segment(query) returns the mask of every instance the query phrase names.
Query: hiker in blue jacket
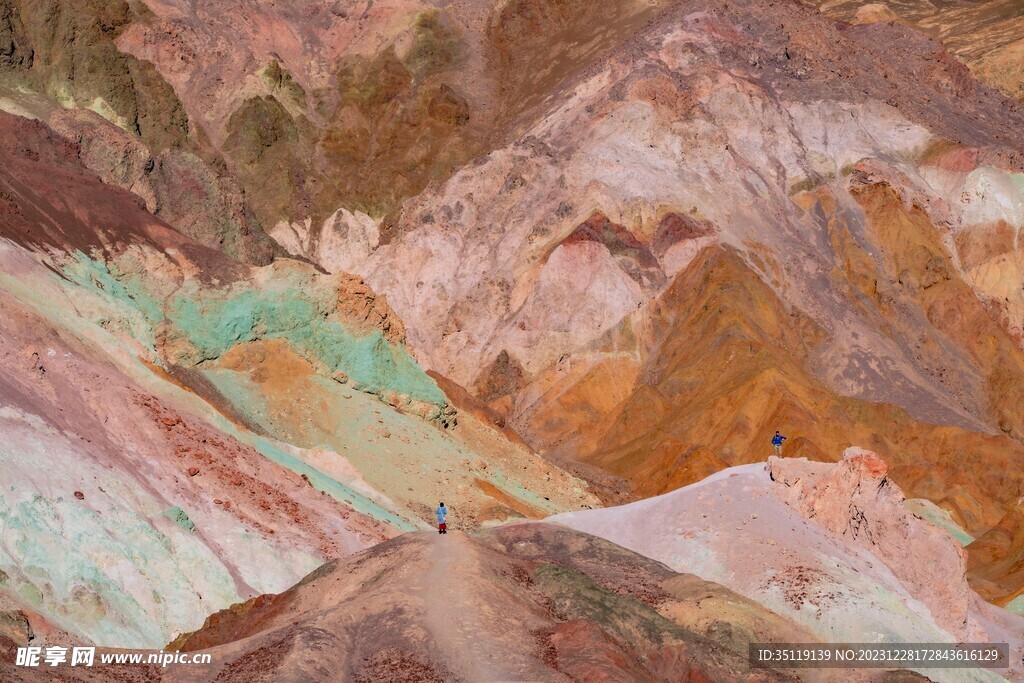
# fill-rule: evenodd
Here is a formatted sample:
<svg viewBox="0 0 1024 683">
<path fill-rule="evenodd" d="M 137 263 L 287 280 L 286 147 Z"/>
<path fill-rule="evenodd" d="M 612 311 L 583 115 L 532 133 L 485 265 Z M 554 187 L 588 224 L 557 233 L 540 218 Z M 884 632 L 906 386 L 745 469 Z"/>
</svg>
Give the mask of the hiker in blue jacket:
<svg viewBox="0 0 1024 683">
<path fill-rule="evenodd" d="M 447 534 L 446 524 L 447 510 L 444 503 L 440 502 L 439 506 L 436 511 L 436 515 L 437 517 L 439 534 Z"/>
<path fill-rule="evenodd" d="M 777 430 L 772 438 L 772 443 L 774 447 L 774 452 L 776 456 L 782 456 L 782 442 L 788 438 L 782 435 Z"/>
</svg>

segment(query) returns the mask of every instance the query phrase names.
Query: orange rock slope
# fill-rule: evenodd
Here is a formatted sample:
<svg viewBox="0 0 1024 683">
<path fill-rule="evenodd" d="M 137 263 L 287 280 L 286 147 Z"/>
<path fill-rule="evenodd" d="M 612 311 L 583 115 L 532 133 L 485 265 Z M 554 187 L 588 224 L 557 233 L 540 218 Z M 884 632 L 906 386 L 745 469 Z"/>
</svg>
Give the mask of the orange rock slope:
<svg viewBox="0 0 1024 683">
<path fill-rule="evenodd" d="M 789 436 L 785 452 L 827 460 L 829 450 L 859 442 L 869 445 L 892 463 L 894 476 L 915 497 L 927 497 L 948 507 L 964 525 L 978 532 L 995 524 L 1021 487 L 1020 400 L 1023 352 L 957 275 L 922 211 L 907 208 L 888 186 L 871 184 L 855 191 L 872 226 L 890 262 L 882 269 L 865 269 L 866 253 L 852 242 L 842 216 L 830 218 L 837 271 L 862 288 L 846 290 L 853 304 L 870 312 L 896 341 L 916 336 L 917 358 L 937 365 L 951 358 L 974 377 L 980 390 L 973 397 L 962 385 L 953 387 L 1004 430 L 928 423 L 895 406 L 840 396 L 812 372 L 816 351 L 829 335 L 804 314 L 784 305 L 732 248 L 712 247 L 701 253 L 655 303 L 648 327 L 648 356 L 639 362 L 614 357 L 615 340 L 601 349 L 610 359 L 588 363 L 584 371 L 564 372 L 549 394 L 540 396 L 524 423 L 523 433 L 547 447 L 576 453 L 585 460 L 633 480 L 639 495 L 656 494 L 700 479 L 722 467 L 760 459 L 771 449 L 767 438 L 780 426 Z M 834 206 L 828 194 L 805 198 L 809 210 L 825 212 Z"/>
<path fill-rule="evenodd" d="M 1024 15 L 1019 4 L 1013 0 L 988 0 L 981 2 L 968 1 L 935 3 L 927 0 L 891 0 L 885 3 L 869 0 L 812 0 L 822 11 L 854 23 L 893 22 L 909 25 L 939 38 L 969 66 L 978 79 L 1018 100 L 1024 100 Z"/>
<path fill-rule="evenodd" d="M 969 576 L 978 593 L 993 602 L 1020 611 L 1024 589 L 1024 511 L 1019 500 L 995 526 L 967 546 L 968 556 Z"/>
<path fill-rule="evenodd" d="M 936 501 L 973 535 L 995 526 L 1022 493 L 1024 275 L 1018 236 L 1024 224 L 1024 107 L 978 80 L 942 42 L 898 22 L 844 23 L 804 3 L 708 2 L 679 3 L 657 13 L 609 50 L 588 52 L 587 65 L 570 72 L 544 50 L 530 52 L 538 73 L 553 74 L 546 97 L 520 113 L 508 140 L 402 205 L 401 211 L 378 222 L 344 214 L 321 226 L 332 239 L 302 252 L 329 267 L 351 266 L 384 294 L 406 324 L 410 344 L 423 365 L 473 390 L 533 447 L 560 462 L 580 461 L 579 474 L 601 470 L 612 475 L 590 477 L 607 500 L 665 492 L 729 465 L 763 459 L 776 428 L 788 434 L 787 453 L 829 459 L 853 442 L 872 447 L 892 464 L 894 479 L 912 495 Z M 536 22 L 573 33 L 574 4 Z"/>
</svg>

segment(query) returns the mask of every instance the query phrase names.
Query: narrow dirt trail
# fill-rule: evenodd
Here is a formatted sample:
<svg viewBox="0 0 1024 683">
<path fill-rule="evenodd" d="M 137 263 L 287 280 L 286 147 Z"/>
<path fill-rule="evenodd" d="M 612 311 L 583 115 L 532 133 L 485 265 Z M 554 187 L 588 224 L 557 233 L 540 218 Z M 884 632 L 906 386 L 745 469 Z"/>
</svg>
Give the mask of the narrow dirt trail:
<svg viewBox="0 0 1024 683">
<path fill-rule="evenodd" d="M 500 612 L 489 598 L 493 598 L 481 579 L 484 574 L 481 558 L 468 537 L 463 532 L 451 531 L 443 536 L 437 534 L 433 536 L 428 556 L 430 567 L 420 579 L 424 585 L 421 593 L 428 627 L 440 650 L 438 655 L 455 674 L 467 681 L 512 681 L 537 680 L 537 674 L 542 674 L 527 657 L 521 662 L 514 662 L 517 643 L 510 640 L 513 629 L 504 623 Z"/>
</svg>

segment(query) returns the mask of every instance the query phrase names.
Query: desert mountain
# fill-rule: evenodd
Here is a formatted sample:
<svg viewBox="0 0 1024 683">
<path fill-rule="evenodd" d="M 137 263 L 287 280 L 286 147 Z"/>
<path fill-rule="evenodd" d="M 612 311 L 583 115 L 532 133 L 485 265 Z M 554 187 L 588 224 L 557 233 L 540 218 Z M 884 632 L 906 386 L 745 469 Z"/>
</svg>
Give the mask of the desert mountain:
<svg viewBox="0 0 1024 683">
<path fill-rule="evenodd" d="M 513 517 L 538 517 L 596 502 L 583 485 L 467 413 L 461 417 L 435 382 L 406 353 L 403 328 L 387 304 L 355 276 L 322 274 L 310 265 L 286 259 L 264 267 L 248 266 L 173 230 L 145 209 L 139 198 L 102 180 L 81 164 L 82 148 L 41 123 L 1 114 L 0 145 L 6 163 L 0 173 L 0 311 L 0 406 L 4 544 L 0 548 L 3 591 L 40 619 L 99 645 L 156 646 L 198 626 L 210 611 L 256 595 L 283 590 L 321 563 L 426 525 L 437 499 L 445 498 L 465 526 Z"/>
<path fill-rule="evenodd" d="M 620 507 L 563 514 L 549 520 L 602 537 L 661 562 L 676 571 L 691 572 L 719 583 L 794 621 L 824 642 L 847 642 L 865 637 L 872 642 L 890 642 L 892 638 L 939 642 L 971 640 L 1020 643 L 1024 619 L 986 604 L 967 584 L 965 551 L 950 534 L 904 509 L 903 492 L 889 479 L 886 464 L 874 453 L 851 447 L 837 465 L 773 456 L 767 464 L 758 463 L 727 469 L 699 482 L 664 495 Z M 933 680 L 974 680 L 978 672 L 920 671 Z M 915 561 L 907 562 L 907 548 L 914 548 Z M 1010 670 L 1010 679 L 1022 672 Z"/>
<path fill-rule="evenodd" d="M 334 672 L 353 680 L 738 680 L 785 680 L 783 675 L 749 670 L 745 654 L 746 637 L 809 637 L 795 625 L 720 586 L 667 570 L 663 565 L 586 534 L 544 523 L 506 526 L 475 536 L 407 535 L 343 562 L 325 566 L 288 593 L 212 616 L 204 628 L 177 641 L 173 647 L 222 653 L 221 680 L 243 680 L 254 671 L 274 670 L 277 677 L 322 679 Z M 735 632 L 715 632 L 708 616 L 730 607 Z M 303 661 L 301 644 L 315 640 L 321 654 L 313 661 Z"/>
<path fill-rule="evenodd" d="M 217 666 L 190 668 L 184 678 L 168 671 L 150 671 L 153 680 L 251 681 L 256 680 L 452 681 L 505 680 L 791 681 L 802 680 L 912 681 L 923 679 L 912 672 L 847 670 L 838 677 L 819 672 L 808 675 L 748 667 L 746 651 L 748 641 L 816 641 L 807 630 L 720 585 L 668 569 L 664 565 L 603 540 L 553 524 L 531 523 L 510 525 L 471 535 L 405 534 L 349 558 L 326 564 L 284 594 L 264 596 L 211 616 L 201 630 L 180 637 L 169 648 L 213 654 Z M 87 682 L 89 676 L 62 666 L 61 673 Z M 18 681 L 18 670 L 0 669 Z"/>
<path fill-rule="evenodd" d="M 320 567 L 282 594 L 261 596 L 212 615 L 201 628 L 176 638 L 166 649 L 211 654 L 214 665 L 148 672 L 151 680 L 307 680 L 478 681 L 482 680 L 819 681 L 1003 680 L 989 672 L 929 669 L 924 672 L 853 669 L 837 671 L 751 669 L 746 656 L 749 642 L 839 642 L 863 638 L 890 639 L 1008 641 L 1019 648 L 1024 619 L 984 603 L 966 584 L 964 550 L 950 534 L 905 510 L 901 491 L 887 478 L 886 464 L 870 452 L 851 448 L 837 465 L 788 458 L 733 468 L 663 496 L 615 508 L 561 514 L 546 522 L 524 522 L 470 533 L 411 532 Z M 901 562 L 906 547 L 921 554 L 917 564 Z M 88 674 L 62 666 L 59 672 L 89 680 Z M 17 669 L 1 669 L 19 681 Z M 1019 670 L 1004 672 L 1015 681 Z"/>
<path fill-rule="evenodd" d="M 567 76 L 520 120 L 514 139 L 403 204 L 400 214 L 377 222 L 342 211 L 326 222 L 317 237 L 275 236 L 329 270 L 354 270 L 383 293 L 405 323 L 413 352 L 423 365 L 462 384 L 490 403 L 531 446 L 554 458 L 585 461 L 625 479 L 635 495 L 658 494 L 730 465 L 763 458 L 768 433 L 784 426 L 800 453 L 823 459 L 857 441 L 882 453 L 909 494 L 942 503 L 969 532 L 979 533 L 997 523 L 1021 492 L 1024 279 L 1019 248 L 1022 106 L 979 83 L 942 44 L 900 24 L 841 24 L 804 3 L 686 2 L 666 9 L 581 70 Z M 1001 463 L 997 482 L 975 464 L 979 458 Z"/>
<path fill-rule="evenodd" d="M 33 642 L 215 651 L 216 665 L 196 675 L 218 680 L 398 679 L 779 680 L 793 673 L 749 669 L 744 644 L 752 640 L 1005 640 L 1021 646 L 1024 467 L 1024 128 L 1021 7 L 1015 1 L 519 0 L 260 2 L 253 0 L 0 0 L 0 626 L 0 653 Z M 452 535 L 425 534 L 439 499 L 452 510 Z M 766 460 L 775 429 L 786 433 L 785 458 Z M 864 680 L 914 679 L 914 672 L 867 672 Z"/>
<path fill-rule="evenodd" d="M 966 63 L 978 80 L 1000 90 L 1018 101 L 1024 100 L 1024 38 L 1024 16 L 1018 3 L 1013 0 L 996 0 L 987 2 L 910 0 L 895 0 L 888 2 L 867 2 L 863 0 L 814 0 L 822 11 L 852 23 L 892 22 L 911 26 L 942 41 L 951 51 Z"/>
</svg>

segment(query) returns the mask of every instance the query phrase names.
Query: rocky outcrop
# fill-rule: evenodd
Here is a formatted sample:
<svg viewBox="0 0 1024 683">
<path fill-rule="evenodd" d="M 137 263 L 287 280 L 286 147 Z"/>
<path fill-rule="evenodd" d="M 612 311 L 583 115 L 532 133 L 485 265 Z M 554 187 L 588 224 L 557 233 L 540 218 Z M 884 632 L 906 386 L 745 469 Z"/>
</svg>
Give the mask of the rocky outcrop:
<svg viewBox="0 0 1024 683">
<path fill-rule="evenodd" d="M 290 224 L 312 236 L 311 243 L 327 243 L 331 229 L 324 222 L 341 210 L 370 214 L 376 220 L 392 217 L 403 202 L 496 146 L 520 126 L 564 79 L 611 52 L 623 40 L 672 3 L 631 0 L 603 4 L 596 10 L 588 2 L 568 2 L 555 9 L 530 0 L 499 5 L 451 4 L 440 8 L 418 0 L 399 0 L 382 9 L 369 3 L 346 7 L 322 3 L 302 10 L 247 0 L 227 0 L 187 8 L 162 0 L 146 0 L 147 20 L 135 22 L 116 39 L 120 50 L 153 64 L 178 93 L 195 126 L 201 128 L 243 184 L 263 225 Z M 592 33 L 598 24 L 604 27 L 600 41 Z M 391 238 L 385 225 L 382 241 Z"/>
<path fill-rule="evenodd" d="M 1020 101 L 1024 101 L 1024 63 L 1020 60 L 1024 53 L 1024 38 L 1020 38 L 1024 20 L 1013 0 L 999 0 L 983 3 L 949 4 L 934 3 L 927 0 L 899 0 L 887 2 L 877 2 L 870 0 L 817 1 L 813 4 L 818 4 L 824 12 L 854 23 L 897 22 L 914 27 L 943 41 L 955 55 L 964 61 L 979 80 Z"/>
<path fill-rule="evenodd" d="M 79 149 L 79 159 L 83 166 L 95 172 L 103 182 L 123 188 L 139 197 L 151 213 L 156 213 L 159 203 L 154 185 L 149 176 L 155 165 L 151 151 L 140 138 L 112 124 L 94 111 L 78 109 L 60 109 L 53 112 L 47 123 L 55 131 L 75 143 Z"/>
<path fill-rule="evenodd" d="M 487 144 L 486 134 L 494 117 L 490 90 L 474 84 L 487 59 L 477 38 L 482 28 L 475 10 L 464 12 L 441 10 L 418 0 L 400 0 L 383 9 L 365 3 L 348 7 L 327 3 L 300 9 L 245 0 L 232 0 L 187 8 L 159 0 L 146 0 L 150 15 L 119 35 L 116 44 L 124 52 L 152 64 L 176 90 L 196 127 L 209 139 L 243 187 L 257 217 L 265 226 L 312 221 L 314 235 L 339 206 L 381 217 L 433 181 L 445 177 Z"/>
<path fill-rule="evenodd" d="M 190 237 L 243 261 L 266 265 L 281 249 L 267 237 L 235 180 L 229 177 L 199 131 L 190 128 L 189 118 L 173 90 L 152 65 L 120 51 L 114 43 L 133 21 L 147 21 L 153 17 L 142 4 L 108 0 L 85 4 L 54 0 L 41 3 L 9 2 L 0 7 L 0 42 L 9 58 L 0 62 L 4 85 L 12 86 L 6 96 L 17 110 L 39 114 L 56 130 L 81 146 L 81 162 L 107 182 L 121 186 L 140 197 L 147 209 Z M 28 100 L 32 103 L 24 110 L 16 102 Z M 41 105 L 39 95 L 47 98 Z"/>
<path fill-rule="evenodd" d="M 19 647 L 26 647 L 35 637 L 27 617 L 21 610 L 0 612 L 0 639 L 6 639 L 13 642 Z"/>
<path fill-rule="evenodd" d="M 282 595 L 264 596 L 211 616 L 200 630 L 182 636 L 168 647 L 185 651 L 214 652 L 216 666 L 194 670 L 197 681 L 246 675 L 258 656 L 262 671 L 285 679 L 302 670 L 304 676 L 404 680 L 651 680 L 778 681 L 791 679 L 782 672 L 749 669 L 744 638 L 814 640 L 806 631 L 722 586 L 670 571 L 660 564 L 596 538 L 553 525 L 536 523 L 505 526 L 470 537 L 457 532 L 446 536 L 410 534 L 379 545 L 365 553 L 324 566 Z M 306 662 L 284 655 L 285 643 L 308 643 L 310 638 L 329 646 L 305 650 Z"/>
<path fill-rule="evenodd" d="M 343 274 L 336 276 L 338 281 L 337 300 L 339 313 L 357 329 L 363 332 L 379 331 L 389 342 L 400 345 L 405 343 L 406 335 L 403 323 L 388 305 L 385 297 L 377 294 L 358 276 Z"/>
<path fill-rule="evenodd" d="M 139 19 L 138 5 L 116 0 L 99 0 L 90 4 L 70 0 L 48 0 L 40 1 L 6 0 L 0 7 L 0 41 L 8 58 L 0 61 L 0 70 L 13 80 L 48 95 L 65 107 L 91 109 L 130 133 L 140 136 L 145 144 L 157 152 L 184 145 L 189 135 L 188 117 L 174 92 L 151 64 L 119 51 L 113 42 L 134 21 Z"/>
<path fill-rule="evenodd" d="M 614 508 L 566 513 L 549 520 L 607 539 L 666 564 L 675 571 L 689 572 L 719 583 L 800 624 L 826 642 L 894 642 L 966 640 L 1019 643 L 1024 632 L 1024 619 L 986 603 L 967 586 L 964 550 L 948 532 L 904 510 L 902 492 L 890 481 L 886 464 L 873 452 L 851 447 L 838 464 L 783 458 L 723 470 L 700 482 L 657 497 Z M 958 680 L 956 672 L 928 671 L 932 680 Z"/>
<path fill-rule="evenodd" d="M 194 152 L 179 148 L 170 148 L 155 154 L 139 137 L 117 127 L 91 111 L 79 109 L 55 110 L 47 120 L 53 129 L 79 146 L 81 164 L 98 174 L 103 182 L 121 187 L 138 196 L 144 203 L 147 210 L 197 242 L 222 251 L 234 259 L 258 265 L 266 265 L 283 250 L 266 235 L 250 210 L 234 180 L 216 172 Z"/>
<path fill-rule="evenodd" d="M 966 579 L 966 554 L 962 546 L 946 531 L 914 515 L 905 509 L 903 492 L 888 478 L 888 466 L 876 453 L 857 448 L 848 448 L 838 464 L 810 462 L 805 458 L 769 458 L 767 466 L 770 478 L 777 486 L 776 495 L 799 514 L 835 534 L 866 548 L 886 564 L 914 597 L 928 606 L 939 625 L 962 640 L 970 640 L 979 636 L 978 627 L 970 622 L 968 612 L 972 595 Z M 907 562 L 908 549 L 912 549 L 916 562 Z"/>
<path fill-rule="evenodd" d="M 1020 499 L 997 524 L 966 546 L 969 570 L 968 576 L 976 590 L 985 598 L 1024 615 L 1024 574 L 1024 499 Z"/>
<path fill-rule="evenodd" d="M 871 23 L 883 21 L 888 22 L 895 22 L 900 20 L 900 16 L 897 14 L 884 3 L 869 3 L 858 7 L 851 23 L 859 24 L 866 23 Z"/>
<path fill-rule="evenodd" d="M 326 220 L 319 231 L 313 230 L 311 218 L 298 225 L 281 220 L 269 234 L 289 253 L 308 258 L 330 272 L 352 272 L 358 269 L 359 264 L 367 258 L 380 243 L 380 233 L 376 223 L 370 216 L 360 211 L 352 212 L 342 207 Z"/>
</svg>

